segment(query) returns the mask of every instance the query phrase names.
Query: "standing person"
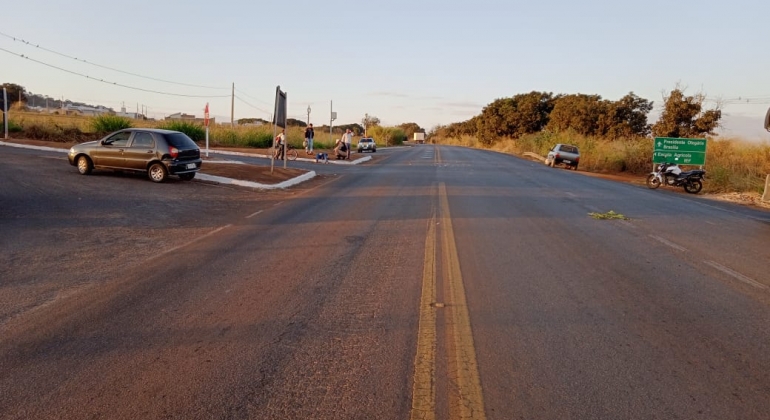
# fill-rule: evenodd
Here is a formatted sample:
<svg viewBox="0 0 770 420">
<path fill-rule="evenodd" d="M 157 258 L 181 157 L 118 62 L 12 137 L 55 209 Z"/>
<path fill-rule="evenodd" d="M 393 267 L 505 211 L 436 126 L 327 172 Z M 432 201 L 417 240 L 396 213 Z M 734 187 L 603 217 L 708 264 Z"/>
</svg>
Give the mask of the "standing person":
<svg viewBox="0 0 770 420">
<path fill-rule="evenodd" d="M 348 128 L 343 136 L 343 142 L 344 142 L 347 149 L 346 159 L 348 159 L 349 161 L 351 146 L 352 139 L 353 133 L 352 135 L 352 130 Z"/>
<path fill-rule="evenodd" d="M 274 140 L 274 147 L 278 149 L 275 152 L 275 158 L 279 160 L 284 160 L 285 142 L 285 129 L 281 129 L 281 133 L 279 133 Z"/>
<path fill-rule="evenodd" d="M 306 154 L 311 155 L 313 154 L 313 146 L 314 134 L 313 123 L 309 124 L 305 131 L 305 146 Z"/>
</svg>

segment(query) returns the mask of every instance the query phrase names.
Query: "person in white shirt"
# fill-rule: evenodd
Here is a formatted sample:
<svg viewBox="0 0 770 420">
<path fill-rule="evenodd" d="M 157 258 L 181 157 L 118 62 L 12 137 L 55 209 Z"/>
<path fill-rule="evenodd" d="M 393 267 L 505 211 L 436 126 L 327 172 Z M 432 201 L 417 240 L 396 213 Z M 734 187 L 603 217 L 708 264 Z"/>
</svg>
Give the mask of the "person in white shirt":
<svg viewBox="0 0 770 420">
<path fill-rule="evenodd" d="M 285 143 L 285 129 L 282 129 L 281 133 L 278 134 L 274 140 L 274 146 L 277 150 L 275 152 L 275 159 L 282 160 L 284 159 Z"/>
<path fill-rule="evenodd" d="M 347 150 L 346 159 L 348 159 L 349 161 L 351 146 L 352 138 L 353 134 L 351 129 L 347 129 L 345 134 L 343 136 L 343 142 L 345 143 Z"/>
</svg>

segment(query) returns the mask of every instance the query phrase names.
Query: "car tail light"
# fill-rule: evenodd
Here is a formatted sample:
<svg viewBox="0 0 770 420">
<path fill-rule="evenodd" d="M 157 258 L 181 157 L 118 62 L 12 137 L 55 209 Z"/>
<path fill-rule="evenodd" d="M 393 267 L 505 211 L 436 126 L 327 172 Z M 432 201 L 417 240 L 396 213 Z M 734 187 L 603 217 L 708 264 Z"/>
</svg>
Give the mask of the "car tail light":
<svg viewBox="0 0 770 420">
<path fill-rule="evenodd" d="M 576 162 L 579 162 L 580 157 L 579 156 L 574 159 Z"/>
<path fill-rule="evenodd" d="M 559 153 L 555 153 L 555 158 L 560 158 L 560 154 Z"/>
<path fill-rule="evenodd" d="M 172 146 L 169 146 L 169 152 L 172 158 L 177 158 L 179 153 L 178 149 Z"/>
</svg>

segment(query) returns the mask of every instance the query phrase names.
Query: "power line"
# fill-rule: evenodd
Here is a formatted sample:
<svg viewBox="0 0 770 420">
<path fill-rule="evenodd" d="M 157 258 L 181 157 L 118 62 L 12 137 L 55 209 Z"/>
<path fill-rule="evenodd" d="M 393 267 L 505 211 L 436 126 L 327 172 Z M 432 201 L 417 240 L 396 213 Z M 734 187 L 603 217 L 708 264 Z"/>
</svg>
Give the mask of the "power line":
<svg viewBox="0 0 770 420">
<path fill-rule="evenodd" d="M 267 111 L 248 102 L 241 98 L 237 95 L 235 95 L 235 98 L 247 105 L 251 107 L 267 114 L 271 114 L 271 112 Z"/>
<path fill-rule="evenodd" d="M 88 79 L 112 85 L 126 88 L 140 91 L 165 95 L 182 97 L 201 98 L 227 98 L 231 95 L 192 95 L 172 93 L 141 88 L 107 81 L 69 70 L 34 59 L 27 56 L 10 51 L 0 47 L 0 50 L 9 54 L 35 62 L 39 64 L 65 72 L 87 78 Z"/>
<path fill-rule="evenodd" d="M 241 90 L 237 88 L 235 90 L 240 93 L 251 99 L 269 106 L 272 106 L 273 104 L 267 102 L 254 97 L 249 95 Z"/>
<path fill-rule="evenodd" d="M 91 62 L 62 53 L 43 47 L 38 44 L 33 44 L 28 41 L 0 32 L 0 35 L 13 40 L 57 55 L 91 65 L 120 73 L 142 78 L 161 82 L 184 86 L 211 89 L 230 89 L 225 87 L 215 87 L 191 84 L 166 80 L 129 72 L 114 68 Z"/>
</svg>

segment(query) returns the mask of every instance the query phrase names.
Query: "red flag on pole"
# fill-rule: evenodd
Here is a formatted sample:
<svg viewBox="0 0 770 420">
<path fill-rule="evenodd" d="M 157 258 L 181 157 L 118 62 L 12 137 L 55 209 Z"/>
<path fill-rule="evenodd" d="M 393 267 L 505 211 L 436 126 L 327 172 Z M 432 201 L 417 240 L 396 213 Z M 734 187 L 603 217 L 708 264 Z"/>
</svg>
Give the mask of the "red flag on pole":
<svg viewBox="0 0 770 420">
<path fill-rule="evenodd" d="M 204 124 L 207 128 L 209 124 L 209 104 L 207 103 L 204 110 Z"/>
</svg>

